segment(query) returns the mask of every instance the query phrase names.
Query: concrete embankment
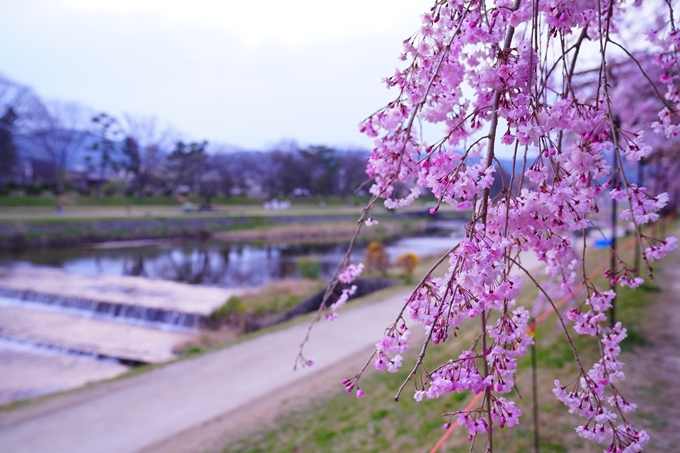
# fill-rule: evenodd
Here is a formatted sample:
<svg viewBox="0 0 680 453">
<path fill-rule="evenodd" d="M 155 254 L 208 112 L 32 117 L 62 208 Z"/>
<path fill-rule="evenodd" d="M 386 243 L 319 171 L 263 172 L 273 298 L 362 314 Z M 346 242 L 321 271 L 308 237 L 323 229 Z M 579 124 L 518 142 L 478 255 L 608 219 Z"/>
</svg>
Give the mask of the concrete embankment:
<svg viewBox="0 0 680 453">
<path fill-rule="evenodd" d="M 240 290 L 201 286 L 193 286 L 180 283 L 135 277 L 102 274 L 94 275 L 86 275 L 70 274 L 60 269 L 44 268 L 0 267 L 0 289 L 4 290 L 4 296 L 46 303 L 50 303 L 49 297 L 34 297 L 35 294 L 50 296 L 58 300 L 53 304 L 68 303 L 69 298 L 75 301 L 92 301 L 93 306 L 96 302 L 125 306 L 130 306 L 203 316 L 207 315 L 220 306 L 232 295 L 240 293 Z"/>
<path fill-rule="evenodd" d="M 203 286 L 199 287 L 167 281 L 159 281 L 136 277 L 105 275 L 86 276 L 66 273 L 59 268 L 0 268 L 0 337 L 38 346 L 52 347 L 67 351 L 117 359 L 131 363 L 159 363 L 174 358 L 173 348 L 195 335 L 200 322 L 239 290 Z"/>
<path fill-rule="evenodd" d="M 86 383 L 118 376 L 137 364 L 166 362 L 175 358 L 175 348 L 198 335 L 200 322 L 238 291 L 212 287 L 200 287 L 166 281 L 149 280 L 144 278 L 109 275 L 78 275 L 51 268 L 0 267 L 0 361 L 2 368 L 0 375 L 0 403 L 78 387 Z"/>
<path fill-rule="evenodd" d="M 88 383 L 113 378 L 129 370 L 128 366 L 113 360 L 101 360 L 95 357 L 81 354 L 70 354 L 51 348 L 38 347 L 20 342 L 0 338 L 0 361 L 2 368 L 0 375 L 0 404 L 79 387 Z"/>
<path fill-rule="evenodd" d="M 168 331 L 106 320 L 91 318 L 55 311 L 44 311 L 20 306 L 3 305 L 0 300 L 0 337 L 47 348 L 53 348 L 67 352 L 117 359 L 129 363 L 160 363 L 174 358 L 172 347 L 193 337 L 193 333 L 177 331 Z"/>
</svg>

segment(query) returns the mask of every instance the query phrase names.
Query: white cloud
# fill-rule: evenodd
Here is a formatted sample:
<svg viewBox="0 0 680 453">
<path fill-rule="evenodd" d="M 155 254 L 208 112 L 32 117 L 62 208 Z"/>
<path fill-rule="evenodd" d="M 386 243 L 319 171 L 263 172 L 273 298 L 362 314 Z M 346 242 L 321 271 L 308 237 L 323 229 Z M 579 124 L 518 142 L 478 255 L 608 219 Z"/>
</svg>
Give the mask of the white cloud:
<svg viewBox="0 0 680 453">
<path fill-rule="evenodd" d="M 200 0 L 186 1 L 180 0 L 64 0 L 64 6 L 78 10 L 120 13 L 153 13 L 167 20 L 178 22 L 192 22 L 215 26 L 225 27 L 236 34 L 248 46 L 257 46 L 273 40 L 291 47 L 297 47 L 308 41 L 339 41 L 358 37 L 382 34 L 408 23 L 413 23 L 413 19 L 423 12 L 423 6 L 431 2 L 407 0 L 354 0 L 332 1 L 306 0 L 259 0 L 255 2 L 240 1 Z"/>
<path fill-rule="evenodd" d="M 0 73 L 28 85 L 44 97 L 78 101 L 114 115 L 128 113 L 157 116 L 161 122 L 168 121 L 191 139 L 205 139 L 256 149 L 287 137 L 305 143 L 370 146 L 370 140 L 358 134 L 358 122 L 393 98 L 380 81 L 395 71 L 402 40 L 418 29 L 420 13 L 428 8 L 432 0 L 348 0 L 341 2 L 279 0 L 210 2 L 203 0 L 182 1 L 120 0 L 115 2 L 91 0 L 24 0 L 9 3 L 0 18 L 0 42 L 12 44 L 0 47 Z"/>
</svg>

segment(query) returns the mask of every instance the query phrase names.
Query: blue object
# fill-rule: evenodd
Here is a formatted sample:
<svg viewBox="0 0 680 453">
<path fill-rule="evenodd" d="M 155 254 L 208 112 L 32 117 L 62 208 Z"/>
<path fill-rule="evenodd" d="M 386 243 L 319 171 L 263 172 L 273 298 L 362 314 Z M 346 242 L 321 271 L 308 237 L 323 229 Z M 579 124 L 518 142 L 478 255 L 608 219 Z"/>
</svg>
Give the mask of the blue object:
<svg viewBox="0 0 680 453">
<path fill-rule="evenodd" d="M 601 238 L 596 240 L 594 244 L 595 248 L 600 248 L 611 247 L 613 246 L 613 242 L 612 238 Z"/>
</svg>

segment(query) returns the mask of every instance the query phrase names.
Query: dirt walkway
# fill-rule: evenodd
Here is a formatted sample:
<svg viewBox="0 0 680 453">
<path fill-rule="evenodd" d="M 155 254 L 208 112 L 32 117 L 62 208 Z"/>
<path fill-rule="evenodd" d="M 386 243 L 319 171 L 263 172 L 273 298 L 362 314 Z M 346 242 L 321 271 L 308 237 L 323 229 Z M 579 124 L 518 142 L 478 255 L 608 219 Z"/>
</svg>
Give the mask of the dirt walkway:
<svg viewBox="0 0 680 453">
<path fill-rule="evenodd" d="M 626 365 L 625 370 L 627 378 L 622 387 L 627 398 L 639 406 L 632 418 L 637 426 L 647 430 L 651 438 L 646 451 L 653 452 L 672 452 L 679 451 L 680 437 L 680 387 L 677 380 L 680 375 L 680 282 L 680 251 L 676 250 L 663 263 L 664 272 L 656 275 L 661 292 L 648 294 L 641 293 L 641 297 L 654 297 L 657 301 L 649 307 L 641 321 L 644 343 L 631 351 L 622 354 L 621 359 Z"/>
<path fill-rule="evenodd" d="M 389 323 L 405 297 L 401 292 L 382 301 L 348 310 L 333 322 L 322 322 L 315 330 L 308 350 L 309 356 L 317 359 L 314 367 L 292 372 L 292 365 L 307 325 L 299 324 L 195 359 L 178 362 L 144 374 L 68 394 L 57 396 L 24 408 L 0 414 L 0 451 L 18 453 L 79 453 L 118 453 L 146 451 L 181 451 L 204 450 L 206 441 L 229 430 L 241 431 L 239 423 L 252 423 L 281 404 L 288 404 L 309 392 L 323 391 L 327 382 L 337 388 L 338 376 L 343 376 L 343 367 L 353 368 L 370 346 L 380 338 L 383 328 Z M 313 374 L 321 379 L 305 379 Z"/>
</svg>

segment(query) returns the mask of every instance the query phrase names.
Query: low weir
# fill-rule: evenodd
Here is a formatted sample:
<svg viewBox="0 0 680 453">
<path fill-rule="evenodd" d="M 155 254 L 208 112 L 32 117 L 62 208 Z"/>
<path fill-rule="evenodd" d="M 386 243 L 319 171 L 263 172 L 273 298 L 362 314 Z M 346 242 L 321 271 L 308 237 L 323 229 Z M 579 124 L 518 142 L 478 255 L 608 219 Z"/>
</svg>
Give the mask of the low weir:
<svg viewBox="0 0 680 453">
<path fill-rule="evenodd" d="M 191 313 L 170 309 L 127 304 L 102 300 L 95 300 L 71 296 L 66 296 L 36 292 L 34 291 L 0 287 L 0 297 L 3 297 L 42 304 L 79 310 L 90 312 L 108 317 L 128 318 L 153 323 L 190 328 L 199 328 L 205 325 L 207 316 L 203 314 Z"/>
<path fill-rule="evenodd" d="M 128 366 L 133 367 L 147 364 L 147 362 L 110 356 L 104 354 L 87 352 L 72 348 L 57 346 L 49 344 L 37 343 L 14 339 L 0 336 L 0 344 L 7 344 L 35 350 L 42 350 L 59 354 L 64 354 L 96 360 L 108 360 Z"/>
<path fill-rule="evenodd" d="M 216 309 L 220 307 L 233 295 L 239 294 L 243 290 L 191 285 L 169 281 L 148 279 L 141 277 L 114 275 L 85 275 L 71 274 L 55 268 L 0 267 L 0 297 L 72 309 L 82 310 L 108 317 L 134 319 L 152 323 L 178 326 L 188 328 L 201 327 L 209 315 Z"/>
<path fill-rule="evenodd" d="M 59 268 L 20 266 L 0 266 L 0 360 L 3 364 L 3 372 L 0 376 L 0 402 L 76 387 L 90 381 L 111 378 L 141 364 L 162 363 L 177 358 L 176 350 L 196 337 L 212 311 L 220 307 L 240 290 L 194 285 L 122 275 L 88 275 L 70 274 Z"/>
</svg>

